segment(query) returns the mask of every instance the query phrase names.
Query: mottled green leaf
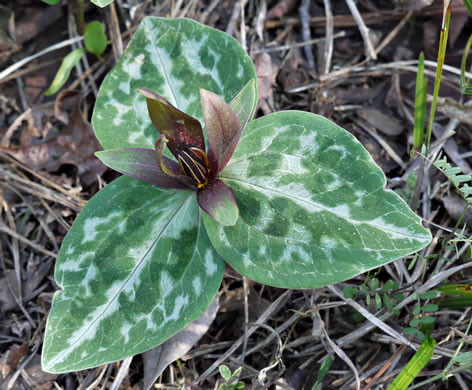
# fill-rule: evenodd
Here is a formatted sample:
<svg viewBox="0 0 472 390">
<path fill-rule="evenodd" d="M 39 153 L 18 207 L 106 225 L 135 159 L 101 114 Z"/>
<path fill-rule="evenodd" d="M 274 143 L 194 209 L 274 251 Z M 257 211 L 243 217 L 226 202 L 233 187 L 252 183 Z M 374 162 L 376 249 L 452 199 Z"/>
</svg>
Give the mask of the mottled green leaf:
<svg viewBox="0 0 472 390">
<path fill-rule="evenodd" d="M 256 78 L 254 67 L 251 60 L 235 39 L 222 32 L 187 19 L 166 19 L 151 17 L 145 17 L 119 62 L 107 75 L 101 87 L 95 106 L 92 122 L 97 137 L 105 149 L 133 147 L 153 148 L 157 133 L 149 117 L 145 97 L 137 92 L 139 88 L 147 88 L 162 96 L 179 109 L 187 114 L 202 120 L 199 89 L 203 88 L 217 94 L 230 103 L 250 80 Z"/>
<path fill-rule="evenodd" d="M 165 341 L 203 313 L 217 292 L 223 276 L 224 262 L 213 249 L 201 221 L 202 212 L 197 205 L 195 191 L 162 189 L 124 175 L 108 185 L 90 200 L 75 222 L 63 243 L 57 260 L 55 278 L 62 290 L 55 294 L 48 319 L 42 357 L 43 370 L 57 373 L 84 369 L 123 359 L 154 347 Z"/>
<path fill-rule="evenodd" d="M 50 5 L 55 5 L 59 3 L 61 1 L 59 0 L 41 0 L 44 2 Z"/>
<path fill-rule="evenodd" d="M 92 2 L 93 3 L 98 6 L 103 8 L 104 7 L 108 5 L 114 1 L 115 0 L 91 0 Z"/>
<path fill-rule="evenodd" d="M 56 74 L 54 79 L 49 88 L 46 90 L 45 95 L 49 96 L 54 94 L 59 91 L 68 79 L 73 68 L 80 60 L 85 51 L 85 48 L 79 48 L 74 50 L 65 57 L 64 58 L 58 71 Z"/>
<path fill-rule="evenodd" d="M 93 21 L 87 25 L 84 35 L 84 43 L 87 50 L 98 57 L 102 55 L 106 48 L 107 44 L 107 38 L 103 24 L 97 21 Z"/>
<path fill-rule="evenodd" d="M 327 119 L 309 113 L 290 111 L 273 114 L 250 122 L 244 132 L 233 156 L 226 168 L 220 174 L 220 178 L 231 187 L 236 197 L 240 217 L 234 227 L 223 227 L 204 214 L 204 221 L 211 241 L 222 257 L 236 270 L 250 279 L 273 286 L 289 288 L 313 288 L 342 281 L 419 250 L 426 246 L 431 240 L 430 232 L 422 227 L 420 220 L 400 197 L 391 191 L 385 190 L 386 177 L 361 144 L 350 134 Z"/>
</svg>

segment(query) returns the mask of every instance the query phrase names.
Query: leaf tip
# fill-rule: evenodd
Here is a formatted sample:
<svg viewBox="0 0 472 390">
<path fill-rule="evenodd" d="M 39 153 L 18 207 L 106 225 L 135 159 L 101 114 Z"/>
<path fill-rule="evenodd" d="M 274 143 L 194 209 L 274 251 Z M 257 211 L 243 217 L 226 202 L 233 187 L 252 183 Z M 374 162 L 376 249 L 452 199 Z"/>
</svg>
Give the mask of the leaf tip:
<svg viewBox="0 0 472 390">
<path fill-rule="evenodd" d="M 203 88 L 200 88 L 199 90 L 201 98 L 208 96 L 211 92 Z"/>
<path fill-rule="evenodd" d="M 147 88 L 139 88 L 137 91 L 143 95 L 146 99 L 157 100 L 161 101 L 162 103 L 163 98 L 151 90 Z"/>
</svg>

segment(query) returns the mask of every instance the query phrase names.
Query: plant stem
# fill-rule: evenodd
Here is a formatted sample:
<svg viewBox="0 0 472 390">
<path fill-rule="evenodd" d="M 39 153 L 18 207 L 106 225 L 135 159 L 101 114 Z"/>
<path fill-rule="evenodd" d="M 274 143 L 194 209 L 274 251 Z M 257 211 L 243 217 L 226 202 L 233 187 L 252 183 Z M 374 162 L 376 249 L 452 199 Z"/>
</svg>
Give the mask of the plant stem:
<svg viewBox="0 0 472 390">
<path fill-rule="evenodd" d="M 84 0 L 77 0 L 77 27 L 78 33 L 79 35 L 83 35 L 85 30 L 84 21 Z"/>
<path fill-rule="evenodd" d="M 472 367 L 472 362 L 465 364 L 458 367 L 445 373 L 438 374 L 422 382 L 416 384 L 410 387 L 408 387 L 408 390 L 412 390 L 422 386 L 426 384 L 431 383 L 437 380 L 442 379 L 443 379 L 443 375 L 449 376 L 453 376 L 454 374 L 462 372 L 467 370 L 467 369 Z"/>
</svg>

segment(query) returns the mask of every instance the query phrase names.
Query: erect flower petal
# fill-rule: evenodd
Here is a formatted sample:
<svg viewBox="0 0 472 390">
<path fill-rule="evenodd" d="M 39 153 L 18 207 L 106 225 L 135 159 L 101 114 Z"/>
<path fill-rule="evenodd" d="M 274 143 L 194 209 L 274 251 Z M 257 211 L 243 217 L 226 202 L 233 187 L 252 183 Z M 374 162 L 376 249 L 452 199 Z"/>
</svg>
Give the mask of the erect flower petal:
<svg viewBox="0 0 472 390">
<path fill-rule="evenodd" d="M 190 184 L 193 188 L 190 178 L 183 176 L 170 176 L 163 172 L 156 161 L 156 153 L 154 149 L 132 148 L 124 149 L 111 149 L 94 153 L 105 165 L 121 173 L 157 186 L 166 188 L 183 189 L 188 189 Z M 180 171 L 178 164 L 164 156 L 163 158 L 166 162 L 166 164 L 173 172 L 175 168 Z"/>
<path fill-rule="evenodd" d="M 230 105 L 232 109 L 235 113 L 238 120 L 239 126 L 239 130 L 237 136 L 233 140 L 234 143 L 233 152 L 239 140 L 241 135 L 249 120 L 251 120 L 255 112 L 257 104 L 257 92 L 255 86 L 255 79 L 251 79 L 231 102 Z"/>
<path fill-rule="evenodd" d="M 164 98 L 160 96 L 148 89 L 143 88 L 138 91 L 145 96 L 150 117 L 153 124 L 159 132 L 161 134 L 165 135 L 168 141 L 168 146 L 173 155 L 177 157 L 176 153 L 176 149 L 182 143 L 198 147 L 205 151 L 205 144 L 201 125 L 198 120 L 186 114 L 175 107 Z"/>
<path fill-rule="evenodd" d="M 211 171 L 215 174 L 223 169 L 229 161 L 239 138 L 239 127 L 238 120 L 230 105 L 225 102 L 221 97 L 212 92 L 200 88 L 202 110 L 209 146 L 208 157 Z"/>
<path fill-rule="evenodd" d="M 215 179 L 205 188 L 197 192 L 197 199 L 200 207 L 216 221 L 222 225 L 227 226 L 231 226 L 235 225 L 239 216 L 239 211 L 235 197 L 230 187 L 219 179 Z"/>
</svg>

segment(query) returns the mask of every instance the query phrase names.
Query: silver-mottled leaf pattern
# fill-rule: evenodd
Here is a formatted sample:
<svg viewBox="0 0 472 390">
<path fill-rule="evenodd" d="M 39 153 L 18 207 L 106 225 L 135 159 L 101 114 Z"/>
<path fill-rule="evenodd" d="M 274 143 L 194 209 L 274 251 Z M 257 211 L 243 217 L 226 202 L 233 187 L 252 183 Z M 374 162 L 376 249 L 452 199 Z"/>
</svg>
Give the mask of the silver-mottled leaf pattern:
<svg viewBox="0 0 472 390">
<path fill-rule="evenodd" d="M 84 369 L 119 360 L 155 347 L 179 331 L 205 311 L 216 294 L 223 276 L 224 263 L 210 244 L 201 219 L 202 211 L 198 208 L 195 191 L 162 189 L 124 175 L 108 185 L 90 200 L 75 222 L 63 243 L 57 260 L 55 278 L 62 290 L 55 294 L 48 319 L 42 357 L 43 370 L 57 373 Z"/>
<path fill-rule="evenodd" d="M 137 91 L 141 88 L 147 88 L 166 98 L 172 104 L 187 114 L 202 120 L 199 89 L 204 88 L 217 94 L 229 102 L 236 96 L 250 80 L 256 78 L 254 67 L 250 58 L 234 38 L 222 32 L 188 19 L 170 19 L 145 17 L 119 62 L 107 75 L 102 85 L 95 105 L 92 123 L 97 137 L 105 149 L 111 149 L 131 147 L 146 148 L 153 148 L 158 134 L 149 117 L 145 98 Z"/>
<path fill-rule="evenodd" d="M 240 273 L 253 280 L 269 285 L 287 288 L 313 288 L 342 281 L 424 248 L 431 240 L 431 233 L 421 225 L 420 218 L 413 213 L 402 199 L 393 192 L 384 189 L 386 181 L 384 174 L 361 144 L 349 133 L 325 118 L 310 113 L 287 111 L 269 115 L 251 122 L 245 130 L 233 156 L 226 168 L 220 174 L 220 178 L 233 189 L 241 216 L 234 227 L 222 226 L 204 214 L 204 220 L 211 242 L 223 258 Z"/>
</svg>

